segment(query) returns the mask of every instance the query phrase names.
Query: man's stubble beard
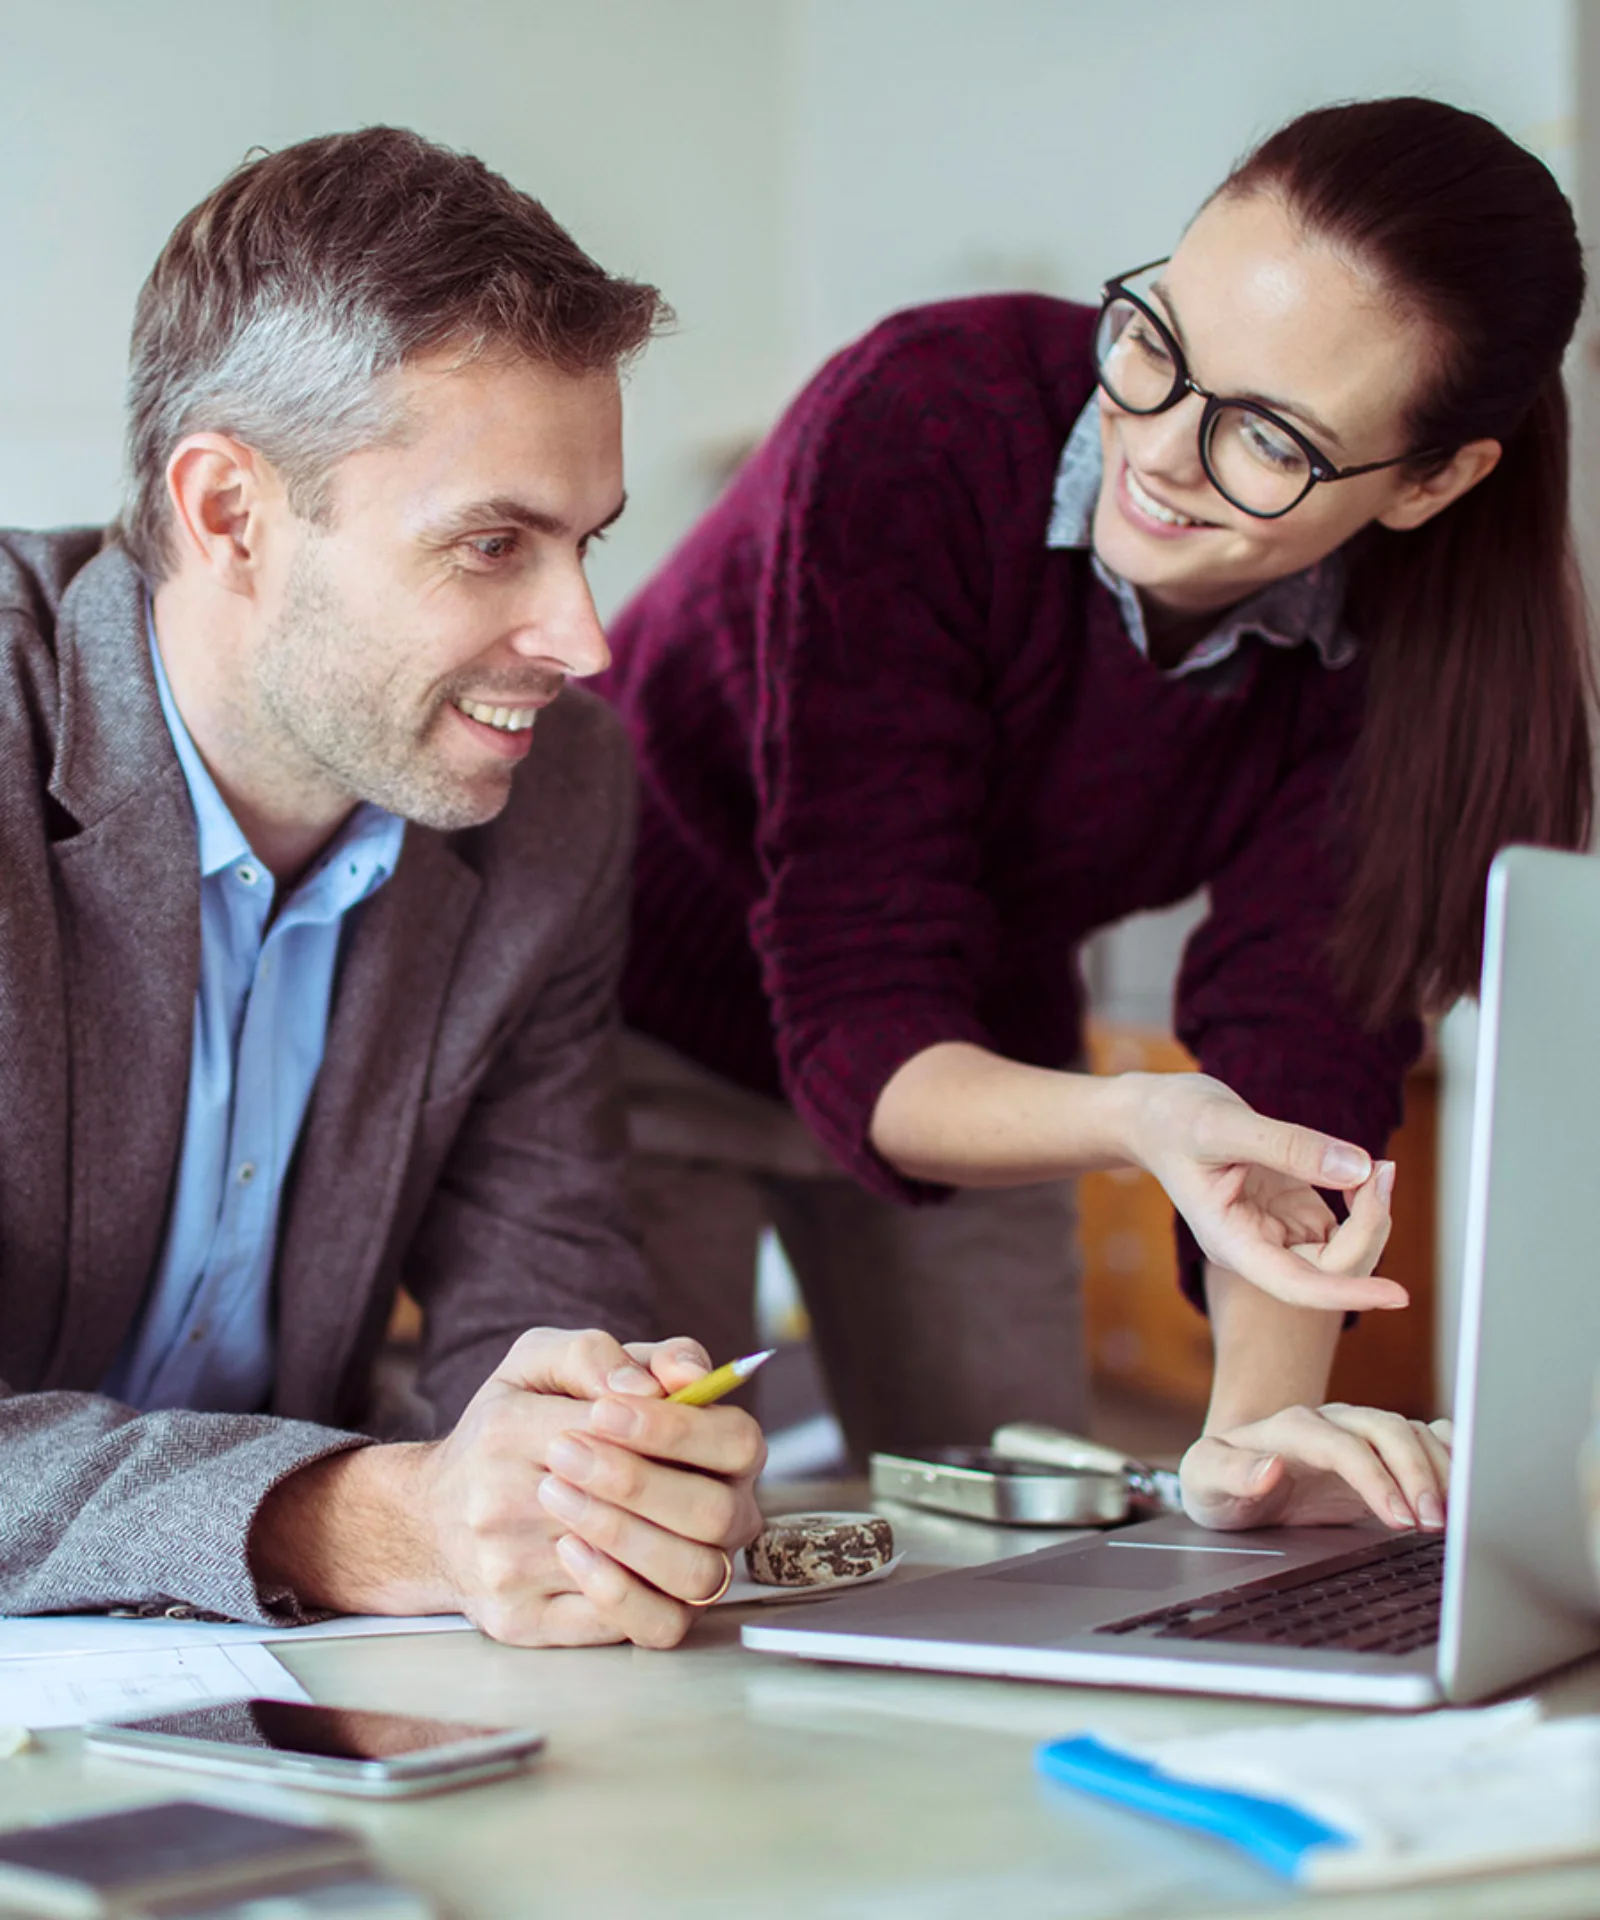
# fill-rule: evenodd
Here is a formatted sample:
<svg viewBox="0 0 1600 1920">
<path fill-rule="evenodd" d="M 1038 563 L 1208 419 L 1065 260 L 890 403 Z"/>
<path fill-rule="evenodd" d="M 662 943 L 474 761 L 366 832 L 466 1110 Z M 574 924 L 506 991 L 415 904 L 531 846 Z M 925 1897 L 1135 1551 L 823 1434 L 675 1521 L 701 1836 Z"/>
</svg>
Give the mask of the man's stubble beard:
<svg viewBox="0 0 1600 1920">
<path fill-rule="evenodd" d="M 257 683 L 261 707 L 278 733 L 282 760 L 301 762 L 304 778 L 324 781 L 356 801 L 367 801 L 423 826 L 448 833 L 482 824 L 502 810 L 510 789 L 510 769 L 501 783 L 490 772 L 475 790 L 428 752 L 428 738 L 444 723 L 447 698 L 442 691 L 419 729 L 393 710 L 395 675 L 379 673 L 366 685 L 349 664 L 403 657 L 405 650 L 374 641 L 346 615 L 309 542 L 295 553 L 285 586 L 283 605 L 258 658 Z"/>
</svg>

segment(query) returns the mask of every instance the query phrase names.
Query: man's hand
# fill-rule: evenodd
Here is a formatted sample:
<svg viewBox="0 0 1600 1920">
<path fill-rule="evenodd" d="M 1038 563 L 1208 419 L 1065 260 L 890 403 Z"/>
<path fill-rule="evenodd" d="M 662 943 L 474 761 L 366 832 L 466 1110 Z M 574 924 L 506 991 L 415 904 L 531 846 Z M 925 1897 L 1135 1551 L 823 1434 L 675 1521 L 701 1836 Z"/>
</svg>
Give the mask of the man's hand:
<svg viewBox="0 0 1600 1920">
<path fill-rule="evenodd" d="M 741 1548 L 760 1527 L 752 1483 L 766 1456 L 759 1429 L 749 1415 L 733 1408 L 666 1405 L 664 1395 L 706 1372 L 709 1362 L 695 1342 L 623 1349 L 601 1333 L 567 1336 L 541 1330 L 523 1336 L 466 1410 L 455 1432 L 438 1446 L 434 1487 L 442 1549 L 463 1609 L 493 1637 L 517 1644 L 583 1644 L 620 1639 L 666 1647 L 681 1639 L 700 1605 L 723 1585 L 726 1554 Z"/>
<path fill-rule="evenodd" d="M 657 1648 L 675 1644 L 724 1579 L 725 1557 L 750 1540 L 760 1525 L 752 1488 L 766 1451 L 756 1422 L 738 1409 L 668 1406 L 663 1396 L 707 1371 L 707 1357 L 692 1340 L 624 1348 L 608 1335 L 539 1329 L 523 1335 L 466 1409 L 452 1434 L 430 1445 L 375 1447 L 321 1461 L 291 1476 L 267 1497 L 252 1534 L 251 1559 L 262 1586 L 290 1586 L 307 1606 L 398 1613 L 462 1610 L 490 1636 L 517 1645 L 583 1645 L 625 1640 Z"/>
<path fill-rule="evenodd" d="M 1404 1307 L 1409 1299 L 1402 1287 L 1376 1276 L 1362 1261 L 1371 1222 L 1338 1224 L 1316 1188 L 1349 1192 L 1371 1188 L 1374 1165 L 1360 1148 L 1259 1114 L 1221 1083 L 1199 1074 L 1141 1075 L 1132 1138 L 1138 1160 L 1158 1179 L 1193 1231 L 1208 1259 L 1288 1304 L 1344 1311 Z M 1388 1195 L 1382 1194 L 1386 1233 Z"/>
</svg>

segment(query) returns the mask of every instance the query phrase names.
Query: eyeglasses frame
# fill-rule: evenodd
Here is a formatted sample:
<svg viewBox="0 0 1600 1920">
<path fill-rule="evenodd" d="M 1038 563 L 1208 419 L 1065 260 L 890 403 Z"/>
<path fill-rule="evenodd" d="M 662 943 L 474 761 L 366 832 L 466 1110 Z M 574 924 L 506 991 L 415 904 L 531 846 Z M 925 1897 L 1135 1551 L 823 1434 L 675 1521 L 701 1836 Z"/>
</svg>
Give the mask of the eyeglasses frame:
<svg viewBox="0 0 1600 1920">
<path fill-rule="evenodd" d="M 1105 382 L 1097 365 L 1097 383 L 1118 407 L 1137 418 L 1152 417 L 1170 409 L 1191 393 L 1205 402 L 1198 430 L 1198 449 L 1205 476 L 1219 494 L 1240 511 L 1260 520 L 1276 520 L 1300 506 L 1317 484 L 1357 477 L 1435 455 L 1438 449 L 1424 449 L 1381 461 L 1340 468 L 1334 465 L 1304 432 L 1268 407 L 1249 399 L 1217 394 L 1200 386 L 1193 378 L 1185 356 L 1170 327 L 1127 282 L 1168 263 L 1171 256 L 1164 256 L 1109 278 L 1102 286 L 1095 331 L 1097 337 L 1107 308 L 1120 298 L 1135 307 L 1153 326 L 1172 358 L 1175 379 L 1169 393 L 1157 406 L 1141 409 L 1126 405 Z M 1209 444 L 1219 414 L 1229 408 L 1248 412 L 1264 419 L 1294 442 L 1308 461 L 1308 475 L 1302 491 L 1286 507 L 1269 512 L 1245 506 L 1223 487 L 1212 468 Z"/>
</svg>

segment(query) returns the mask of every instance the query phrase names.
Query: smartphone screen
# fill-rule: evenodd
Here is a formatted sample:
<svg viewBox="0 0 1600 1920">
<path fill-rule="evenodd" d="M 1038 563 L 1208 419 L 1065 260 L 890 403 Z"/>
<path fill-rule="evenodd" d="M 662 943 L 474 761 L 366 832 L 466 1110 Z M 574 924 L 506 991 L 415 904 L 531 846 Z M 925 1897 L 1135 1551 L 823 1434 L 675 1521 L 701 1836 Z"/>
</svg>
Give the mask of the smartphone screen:
<svg viewBox="0 0 1600 1920">
<path fill-rule="evenodd" d="M 502 1728 L 367 1710 L 346 1709 L 264 1699 L 251 1699 L 179 1711 L 121 1724 L 129 1732 L 209 1743 L 223 1749 L 254 1748 L 294 1755 L 360 1762 L 398 1759 L 469 1741 L 494 1738 L 508 1731 Z"/>
</svg>

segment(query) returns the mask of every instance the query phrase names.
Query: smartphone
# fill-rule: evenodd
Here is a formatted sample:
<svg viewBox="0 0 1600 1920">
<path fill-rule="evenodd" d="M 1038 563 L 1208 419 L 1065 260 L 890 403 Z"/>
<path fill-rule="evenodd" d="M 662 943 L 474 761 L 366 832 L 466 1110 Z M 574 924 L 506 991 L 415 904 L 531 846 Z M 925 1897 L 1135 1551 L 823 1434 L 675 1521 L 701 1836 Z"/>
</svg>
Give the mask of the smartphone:
<svg viewBox="0 0 1600 1920">
<path fill-rule="evenodd" d="M 1064 1527 L 1113 1524 L 1129 1516 L 1129 1494 L 1125 1476 L 1119 1473 L 1055 1466 L 1013 1459 L 988 1447 L 929 1448 L 912 1454 L 873 1453 L 870 1458 L 870 1484 L 874 1495 L 953 1514 L 1008 1525 Z"/>
<path fill-rule="evenodd" d="M 79 1920 L 92 1916 L 227 1910 L 241 1900 L 284 1894 L 291 1889 L 377 1887 L 367 1849 L 359 1836 L 336 1828 L 304 1825 L 176 1799 L 64 1821 L 43 1822 L 0 1833 L 0 1903 L 8 1914 L 15 1910 Z"/>
<path fill-rule="evenodd" d="M 129 1722 L 90 1723 L 84 1730 L 86 1748 L 100 1754 L 255 1779 L 268 1777 L 282 1784 L 357 1796 L 394 1797 L 419 1794 L 493 1778 L 514 1771 L 543 1746 L 543 1734 L 525 1727 L 494 1727 L 391 1713 L 252 1698 L 182 1710 Z"/>
</svg>

